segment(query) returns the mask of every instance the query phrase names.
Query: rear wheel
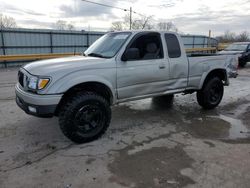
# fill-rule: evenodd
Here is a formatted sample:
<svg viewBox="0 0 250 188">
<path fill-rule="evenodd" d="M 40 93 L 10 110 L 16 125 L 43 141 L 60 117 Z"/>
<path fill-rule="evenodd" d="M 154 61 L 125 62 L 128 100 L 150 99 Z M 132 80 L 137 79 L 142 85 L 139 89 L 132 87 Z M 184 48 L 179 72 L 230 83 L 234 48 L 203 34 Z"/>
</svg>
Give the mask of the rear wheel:
<svg viewBox="0 0 250 188">
<path fill-rule="evenodd" d="M 197 91 L 197 100 L 200 106 L 201 106 L 205 109 L 212 109 L 218 106 L 222 99 L 224 92 L 224 87 L 222 81 L 217 77 L 215 77 L 206 82 L 202 89 L 199 91 Z"/>
<path fill-rule="evenodd" d="M 79 143 L 83 143 L 91 141 L 96 139 L 103 135 L 108 127 L 110 122 L 111 116 L 111 109 L 106 99 L 103 98 L 103 97 L 91 92 L 81 92 L 72 97 L 63 105 L 61 110 L 59 113 L 59 124 L 62 131 L 64 135 L 74 142 Z"/>
</svg>

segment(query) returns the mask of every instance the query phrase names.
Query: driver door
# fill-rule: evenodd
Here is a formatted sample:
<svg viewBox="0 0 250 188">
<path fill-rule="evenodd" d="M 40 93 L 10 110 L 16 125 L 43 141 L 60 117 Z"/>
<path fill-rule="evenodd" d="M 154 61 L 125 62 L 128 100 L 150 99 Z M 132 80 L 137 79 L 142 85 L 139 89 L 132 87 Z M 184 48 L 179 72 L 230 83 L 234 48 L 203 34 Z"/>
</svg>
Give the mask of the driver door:
<svg viewBox="0 0 250 188">
<path fill-rule="evenodd" d="M 134 49 L 138 49 L 139 53 L 135 59 L 129 59 L 125 61 L 119 60 L 117 63 L 117 86 L 118 100 L 130 98 L 139 98 L 143 96 L 150 95 L 156 93 L 164 92 L 167 87 L 166 83 L 169 78 L 169 64 L 168 59 L 164 59 L 161 35 L 156 32 L 147 32 L 136 35 L 128 45 L 126 49 L 132 48 Z"/>
</svg>

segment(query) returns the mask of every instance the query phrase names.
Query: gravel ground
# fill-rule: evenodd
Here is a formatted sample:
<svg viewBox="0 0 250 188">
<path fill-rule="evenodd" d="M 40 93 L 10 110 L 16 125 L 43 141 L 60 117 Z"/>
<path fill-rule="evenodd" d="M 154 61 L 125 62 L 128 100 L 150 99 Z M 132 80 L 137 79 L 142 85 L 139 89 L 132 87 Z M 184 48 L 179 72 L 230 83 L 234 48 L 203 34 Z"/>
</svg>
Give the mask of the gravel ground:
<svg viewBox="0 0 250 188">
<path fill-rule="evenodd" d="M 250 63 L 246 68 L 239 70 L 239 78 L 230 80 L 231 85 L 225 88 L 224 98 L 220 106 L 214 110 L 204 111 L 197 105 L 195 94 L 189 95 L 176 95 L 172 105 L 148 99 L 120 104 L 112 108 L 113 117 L 110 128 L 102 138 L 88 144 L 76 145 L 63 136 L 59 128 L 57 118 L 43 119 L 27 115 L 17 107 L 14 100 L 15 96 L 14 87 L 16 80 L 17 68 L 0 70 L 0 188 L 54 187 L 71 188 L 85 187 L 92 188 L 110 188 L 135 187 L 139 188 L 156 187 L 239 187 L 249 187 L 250 175 Z"/>
</svg>

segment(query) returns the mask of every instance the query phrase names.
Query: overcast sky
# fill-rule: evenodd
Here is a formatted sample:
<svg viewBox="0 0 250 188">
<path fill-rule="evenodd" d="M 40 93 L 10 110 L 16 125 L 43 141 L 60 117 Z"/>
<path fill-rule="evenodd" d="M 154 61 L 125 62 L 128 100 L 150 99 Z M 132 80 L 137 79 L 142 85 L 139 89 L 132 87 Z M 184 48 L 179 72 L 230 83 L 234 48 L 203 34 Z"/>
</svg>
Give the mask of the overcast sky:
<svg viewBox="0 0 250 188">
<path fill-rule="evenodd" d="M 173 22 L 182 33 L 201 34 L 207 35 L 210 28 L 214 36 L 223 33 L 227 30 L 238 32 L 245 30 L 250 31 L 250 0 L 90 0 L 122 8 L 128 8 L 132 6 L 134 11 L 138 12 L 145 15 L 153 15 L 154 20 L 165 20 Z M 17 22 L 18 26 L 28 28 L 53 28 L 56 21 L 60 19 L 71 22 L 80 30 L 84 29 L 85 30 L 106 30 L 110 28 L 112 22 L 122 20 L 126 12 L 119 10 L 87 3 L 80 0 L 7 0 L 0 0 L 0 5 L 1 13 L 15 18 Z"/>
</svg>

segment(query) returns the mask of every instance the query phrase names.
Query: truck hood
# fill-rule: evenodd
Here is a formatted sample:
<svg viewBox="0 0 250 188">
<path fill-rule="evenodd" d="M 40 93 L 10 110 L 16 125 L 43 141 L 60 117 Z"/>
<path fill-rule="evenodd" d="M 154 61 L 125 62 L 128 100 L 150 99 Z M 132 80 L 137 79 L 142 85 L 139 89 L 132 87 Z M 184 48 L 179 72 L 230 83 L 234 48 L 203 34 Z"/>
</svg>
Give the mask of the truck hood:
<svg viewBox="0 0 250 188">
<path fill-rule="evenodd" d="M 234 55 L 241 54 L 245 51 L 227 51 L 223 50 L 223 51 L 218 52 L 218 54 L 229 55 Z"/>
<path fill-rule="evenodd" d="M 56 73 L 57 72 L 63 72 L 66 74 L 73 71 L 77 70 L 86 69 L 91 69 L 96 68 L 100 69 L 101 68 L 105 68 L 107 65 L 107 60 L 108 62 L 111 60 L 107 59 L 94 57 L 76 56 L 73 56 L 69 57 L 59 58 L 44 60 L 36 61 L 28 64 L 23 67 L 26 70 L 30 73 L 34 75 L 39 75 L 50 76 Z"/>
</svg>

